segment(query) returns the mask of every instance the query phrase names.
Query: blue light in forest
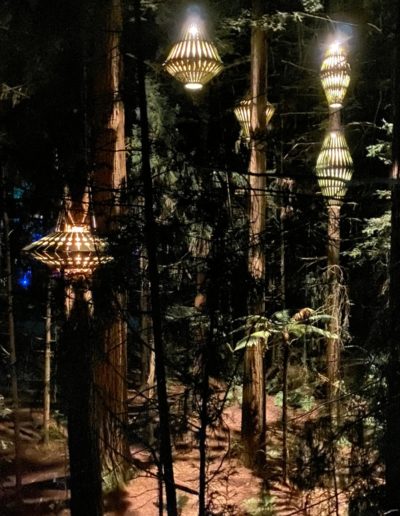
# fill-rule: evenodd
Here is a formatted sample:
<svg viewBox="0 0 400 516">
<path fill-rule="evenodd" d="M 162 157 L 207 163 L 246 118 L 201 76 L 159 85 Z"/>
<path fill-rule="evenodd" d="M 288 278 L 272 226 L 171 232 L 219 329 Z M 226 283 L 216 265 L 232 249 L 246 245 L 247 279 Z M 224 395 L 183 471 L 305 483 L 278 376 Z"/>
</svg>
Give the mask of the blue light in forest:
<svg viewBox="0 0 400 516">
<path fill-rule="evenodd" d="M 25 271 L 22 271 L 17 280 L 18 285 L 25 289 L 26 289 L 31 285 L 32 277 L 32 273 L 30 269 L 29 269 Z"/>
<path fill-rule="evenodd" d="M 43 234 L 38 232 L 34 232 L 33 234 L 32 232 L 32 241 L 34 242 L 41 239 L 43 236 Z"/>
</svg>

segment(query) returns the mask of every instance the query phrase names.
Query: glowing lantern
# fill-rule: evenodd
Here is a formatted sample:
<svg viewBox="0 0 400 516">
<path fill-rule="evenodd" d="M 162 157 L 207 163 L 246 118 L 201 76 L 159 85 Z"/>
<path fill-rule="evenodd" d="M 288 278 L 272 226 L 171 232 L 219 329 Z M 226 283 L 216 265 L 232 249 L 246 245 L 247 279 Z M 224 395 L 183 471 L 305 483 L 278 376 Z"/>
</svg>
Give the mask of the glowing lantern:
<svg viewBox="0 0 400 516">
<path fill-rule="evenodd" d="M 350 66 L 347 60 L 347 55 L 343 47 L 338 43 L 333 43 L 326 51 L 321 67 L 321 81 L 330 108 L 336 109 L 341 107 L 349 85 L 350 79 Z"/>
<path fill-rule="evenodd" d="M 237 119 L 241 126 L 243 138 L 250 141 L 250 132 L 251 118 L 252 102 L 251 98 L 245 98 L 240 102 L 234 110 L 234 113 Z M 272 117 L 275 111 L 275 107 L 271 103 L 267 102 L 266 111 L 265 110 L 266 118 L 266 124 L 268 124 Z"/>
<path fill-rule="evenodd" d="M 316 165 L 316 173 L 322 194 L 330 205 L 340 205 L 342 200 L 346 193 L 348 183 L 351 179 L 353 171 L 353 161 L 346 141 L 344 135 L 341 130 L 329 131 L 324 140 Z"/>
<path fill-rule="evenodd" d="M 223 66 L 217 50 L 214 44 L 206 39 L 204 32 L 200 28 L 200 22 L 192 22 L 184 32 L 181 40 L 174 44 L 164 64 L 166 71 L 179 81 L 184 83 L 186 89 L 195 90 L 199 90 L 214 77 L 222 71 Z"/>
<path fill-rule="evenodd" d="M 66 213 L 60 217 L 60 220 L 55 231 L 30 244 L 23 249 L 24 252 L 28 253 L 35 259 L 55 270 L 63 271 L 65 275 L 73 276 L 76 275 L 89 275 L 99 266 L 112 260 L 113 259 L 105 254 L 107 244 L 105 240 L 94 235 L 88 222 L 75 223 L 71 211 L 66 210 Z M 88 218 L 87 211 L 82 218 L 83 221 Z"/>
</svg>

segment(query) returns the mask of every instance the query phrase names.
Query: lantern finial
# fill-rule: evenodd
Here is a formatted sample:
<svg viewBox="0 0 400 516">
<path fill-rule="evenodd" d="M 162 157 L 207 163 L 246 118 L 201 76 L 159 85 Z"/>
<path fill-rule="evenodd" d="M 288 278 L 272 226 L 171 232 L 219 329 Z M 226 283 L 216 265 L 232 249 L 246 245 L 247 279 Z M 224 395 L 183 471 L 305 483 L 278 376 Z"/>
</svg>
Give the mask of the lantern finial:
<svg viewBox="0 0 400 516">
<path fill-rule="evenodd" d="M 215 45 L 211 41 L 207 40 L 200 20 L 193 18 L 186 25 L 182 37 L 178 42 L 174 44 L 164 64 L 166 71 L 179 81 L 183 83 L 185 87 L 190 90 L 199 90 L 208 82 L 222 71 L 223 65 Z"/>
<path fill-rule="evenodd" d="M 335 40 L 328 48 L 325 53 L 324 59 L 321 66 L 321 80 L 329 106 L 331 109 L 341 109 L 350 81 L 350 66 L 347 60 L 347 54 L 343 45 L 339 42 Z"/>
</svg>

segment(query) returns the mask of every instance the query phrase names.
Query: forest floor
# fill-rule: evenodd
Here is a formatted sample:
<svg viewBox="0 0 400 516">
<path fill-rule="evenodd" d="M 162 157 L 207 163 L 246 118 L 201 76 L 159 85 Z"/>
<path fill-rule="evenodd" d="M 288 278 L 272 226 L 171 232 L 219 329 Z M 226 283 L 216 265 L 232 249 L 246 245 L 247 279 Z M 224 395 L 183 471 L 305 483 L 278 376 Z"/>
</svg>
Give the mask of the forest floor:
<svg viewBox="0 0 400 516">
<path fill-rule="evenodd" d="M 207 475 L 209 479 L 207 497 L 211 514 L 226 516 L 273 516 L 315 515 L 322 516 L 332 514 L 343 516 L 347 514 L 347 501 L 345 493 L 333 495 L 333 489 L 301 489 L 293 483 L 282 482 L 281 433 L 281 409 L 275 405 L 275 397 L 269 396 L 267 402 L 268 426 L 269 437 L 265 481 L 243 466 L 240 460 L 240 422 L 241 412 L 239 404 L 235 402 L 224 409 L 220 424 L 208 431 L 207 450 L 208 454 Z M 69 516 L 68 503 L 69 494 L 67 486 L 68 466 L 66 437 L 63 428 L 53 423 L 50 445 L 46 446 L 41 442 L 41 412 L 37 409 L 24 408 L 20 411 L 23 443 L 22 469 L 23 473 L 22 489 L 23 505 L 19 510 L 15 505 L 13 461 L 13 426 L 9 418 L 0 418 L 0 516 L 22 515 L 33 516 L 55 515 L 60 516 Z M 137 473 L 125 490 L 105 499 L 109 516 L 159 516 L 157 471 L 149 452 L 132 445 L 132 458 Z M 181 516 L 198 515 L 197 502 L 199 455 L 195 437 L 190 431 L 175 438 L 174 457 L 175 479 L 178 488 L 177 495 Z"/>
</svg>

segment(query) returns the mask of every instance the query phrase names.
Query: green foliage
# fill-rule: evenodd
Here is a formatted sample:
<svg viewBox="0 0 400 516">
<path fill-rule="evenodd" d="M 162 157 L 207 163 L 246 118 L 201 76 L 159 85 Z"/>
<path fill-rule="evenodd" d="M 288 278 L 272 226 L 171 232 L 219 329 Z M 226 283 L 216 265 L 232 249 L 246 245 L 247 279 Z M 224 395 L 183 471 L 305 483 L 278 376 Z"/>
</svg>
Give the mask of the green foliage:
<svg viewBox="0 0 400 516">
<path fill-rule="evenodd" d="M 362 231 L 362 239 L 350 250 L 345 253 L 356 261 L 358 266 L 367 262 L 371 262 L 374 266 L 385 270 L 388 265 L 390 246 L 391 214 L 389 210 L 378 217 L 373 217 L 365 221 L 365 225 Z"/>
<path fill-rule="evenodd" d="M 234 353 L 247 347 L 255 345 L 262 339 L 266 350 L 267 345 L 280 344 L 284 340 L 291 344 L 299 339 L 311 337 L 336 339 L 337 336 L 326 330 L 316 326 L 316 323 L 325 323 L 331 318 L 326 314 L 317 312 L 311 309 L 305 308 L 304 311 L 305 315 L 303 320 L 298 317 L 301 311 L 293 315 L 287 310 L 279 311 L 273 314 L 271 318 L 267 318 L 262 316 L 250 316 L 247 320 L 246 324 L 240 326 L 230 334 L 248 331 L 248 335 L 239 340 L 233 349 L 227 344 Z"/>
<path fill-rule="evenodd" d="M 307 389 L 301 387 L 290 391 L 288 395 L 288 404 L 293 407 L 300 409 L 307 412 L 311 410 L 315 407 L 316 403 L 315 397 L 307 392 Z M 283 392 L 279 391 L 275 396 L 275 400 L 274 402 L 276 406 L 281 407 L 283 406 Z"/>
<path fill-rule="evenodd" d="M 309 13 L 313 13 L 321 11 L 323 7 L 322 3 L 318 0 L 302 0 L 302 2 L 305 12 Z"/>
<path fill-rule="evenodd" d="M 393 124 L 387 122 L 383 119 L 383 125 L 379 128 L 384 134 L 386 139 L 378 139 L 377 143 L 366 146 L 367 153 L 367 157 L 373 158 L 377 158 L 386 165 L 390 165 L 392 163 L 391 152 L 391 139 L 393 131 Z"/>
<path fill-rule="evenodd" d="M 247 512 L 251 516 L 273 516 L 276 514 L 275 509 L 275 501 L 273 496 L 267 493 L 263 493 L 262 498 L 250 498 L 244 501 L 243 504 Z"/>
</svg>

